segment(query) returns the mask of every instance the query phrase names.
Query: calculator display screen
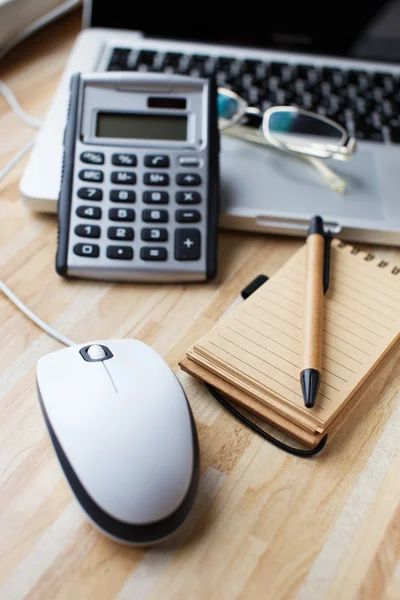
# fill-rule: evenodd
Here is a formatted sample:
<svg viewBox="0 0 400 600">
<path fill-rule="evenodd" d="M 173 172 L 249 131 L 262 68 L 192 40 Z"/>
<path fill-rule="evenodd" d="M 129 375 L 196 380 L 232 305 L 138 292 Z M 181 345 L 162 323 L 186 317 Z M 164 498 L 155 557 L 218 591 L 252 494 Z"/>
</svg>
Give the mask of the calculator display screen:
<svg viewBox="0 0 400 600">
<path fill-rule="evenodd" d="M 164 115 L 128 113 L 99 112 L 97 116 L 96 131 L 96 137 L 105 138 L 118 138 L 131 139 L 173 141 L 187 141 L 187 116 L 175 115 Z"/>
</svg>

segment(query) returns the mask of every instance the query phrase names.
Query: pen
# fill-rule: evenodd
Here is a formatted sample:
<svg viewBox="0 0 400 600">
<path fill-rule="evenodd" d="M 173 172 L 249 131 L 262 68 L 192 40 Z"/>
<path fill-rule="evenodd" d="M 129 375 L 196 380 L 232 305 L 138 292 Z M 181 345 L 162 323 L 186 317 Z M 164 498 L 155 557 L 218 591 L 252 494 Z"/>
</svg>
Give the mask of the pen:
<svg viewBox="0 0 400 600">
<path fill-rule="evenodd" d="M 302 362 L 302 368 L 300 378 L 305 407 L 310 408 L 314 407 L 318 393 L 321 377 L 322 359 L 323 316 L 324 294 L 329 287 L 330 235 L 324 235 L 323 221 L 320 216 L 316 216 L 311 219 L 307 237 L 307 260 L 304 296 L 303 337 Z"/>
</svg>

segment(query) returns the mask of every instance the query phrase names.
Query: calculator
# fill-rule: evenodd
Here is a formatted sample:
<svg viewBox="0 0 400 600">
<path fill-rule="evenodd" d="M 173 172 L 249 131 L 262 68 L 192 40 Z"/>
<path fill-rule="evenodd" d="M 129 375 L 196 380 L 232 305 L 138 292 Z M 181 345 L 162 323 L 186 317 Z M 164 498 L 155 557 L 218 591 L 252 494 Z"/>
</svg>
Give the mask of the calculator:
<svg viewBox="0 0 400 600">
<path fill-rule="evenodd" d="M 75 74 L 71 79 L 69 112 L 64 137 L 63 173 L 58 204 L 59 228 L 56 269 L 61 276 L 106 280 L 164 282 L 206 281 L 214 278 L 217 268 L 217 224 L 219 212 L 219 136 L 217 110 L 217 92 L 214 80 L 165 74 L 112 72 L 93 74 Z"/>
</svg>

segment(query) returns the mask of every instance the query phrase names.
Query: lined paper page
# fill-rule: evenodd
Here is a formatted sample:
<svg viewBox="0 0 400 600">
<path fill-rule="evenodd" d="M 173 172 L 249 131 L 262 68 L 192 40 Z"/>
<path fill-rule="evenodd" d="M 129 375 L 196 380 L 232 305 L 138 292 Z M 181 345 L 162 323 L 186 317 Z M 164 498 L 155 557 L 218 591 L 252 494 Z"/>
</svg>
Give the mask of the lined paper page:
<svg viewBox="0 0 400 600">
<path fill-rule="evenodd" d="M 295 422 L 309 429 L 323 428 L 335 415 L 348 398 L 397 339 L 400 328 L 400 272 L 397 277 L 393 268 L 362 252 L 357 251 L 334 240 L 332 244 L 331 277 L 329 290 L 325 297 L 323 339 L 323 368 L 316 406 L 312 411 L 304 407 L 299 379 L 302 342 L 303 295 L 306 266 L 306 250 L 305 246 L 288 261 L 270 280 L 190 349 L 188 356 Z"/>
</svg>

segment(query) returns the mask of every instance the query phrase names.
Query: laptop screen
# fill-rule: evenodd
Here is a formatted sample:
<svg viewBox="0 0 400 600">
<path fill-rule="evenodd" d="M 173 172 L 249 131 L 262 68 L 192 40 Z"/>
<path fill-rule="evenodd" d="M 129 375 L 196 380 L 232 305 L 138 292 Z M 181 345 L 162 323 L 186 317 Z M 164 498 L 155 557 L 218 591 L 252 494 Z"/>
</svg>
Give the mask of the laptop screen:
<svg viewBox="0 0 400 600">
<path fill-rule="evenodd" d="M 146 7 L 142 4 L 138 11 L 132 10 L 132 3 L 121 0 L 92 0 L 90 26 L 142 31 L 147 37 L 152 37 L 231 45 L 235 45 L 338 56 L 343 56 L 400 62 L 400 1 L 388 1 L 378 0 L 366 2 L 352 1 L 313 4 L 305 2 L 292 3 L 266 2 L 261 9 L 255 4 L 250 10 L 246 4 L 232 3 L 232 14 L 224 14 L 228 4 L 219 5 L 205 0 L 200 4 L 188 5 L 168 11 L 157 7 L 155 20 L 153 4 L 146 19 Z M 262 20 L 263 28 L 257 32 L 250 30 L 251 25 Z M 227 25 L 237 21 L 241 29 L 228 29 Z M 195 25 L 205 25 L 199 30 L 190 29 L 192 20 Z M 169 24 L 163 28 L 157 25 L 162 22 Z M 196 15 L 196 6 L 201 9 Z"/>
</svg>

